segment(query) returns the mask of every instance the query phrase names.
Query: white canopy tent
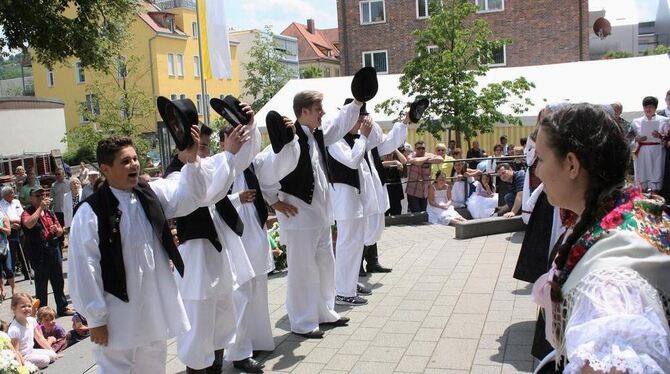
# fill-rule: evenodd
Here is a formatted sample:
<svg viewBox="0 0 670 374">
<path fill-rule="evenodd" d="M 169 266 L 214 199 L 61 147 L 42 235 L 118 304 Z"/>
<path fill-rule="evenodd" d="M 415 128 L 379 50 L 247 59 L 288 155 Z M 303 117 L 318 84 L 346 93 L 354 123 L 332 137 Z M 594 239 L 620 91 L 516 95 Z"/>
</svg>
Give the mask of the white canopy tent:
<svg viewBox="0 0 670 374">
<path fill-rule="evenodd" d="M 523 77 L 537 86 L 526 94 L 533 101 L 533 106 L 522 118 L 524 124 L 533 124 L 537 114 L 546 104 L 563 101 L 608 104 L 618 101 L 622 103 L 624 110 L 623 116 L 629 120 L 642 115 L 642 99 L 646 96 L 656 96 L 659 100 L 659 108 L 664 107 L 665 94 L 670 88 L 670 80 L 665 78 L 670 70 L 670 54 L 644 57 L 590 61 L 545 65 L 491 69 L 486 76 L 480 79 L 480 85 Z M 268 111 L 273 110 L 294 119 L 292 104 L 294 95 L 303 90 L 316 90 L 324 93 L 323 107 L 326 113 L 325 119 L 332 117 L 347 97 L 351 97 L 350 87 L 352 76 L 343 77 L 290 80 L 256 115 L 259 127 L 265 127 L 265 117 Z M 379 93 L 366 107 L 375 120 L 386 127 L 395 119 L 384 114 L 375 112 L 375 105 L 389 98 L 402 98 L 408 102 L 409 98 L 403 96 L 398 87 L 400 74 L 379 75 Z"/>
</svg>

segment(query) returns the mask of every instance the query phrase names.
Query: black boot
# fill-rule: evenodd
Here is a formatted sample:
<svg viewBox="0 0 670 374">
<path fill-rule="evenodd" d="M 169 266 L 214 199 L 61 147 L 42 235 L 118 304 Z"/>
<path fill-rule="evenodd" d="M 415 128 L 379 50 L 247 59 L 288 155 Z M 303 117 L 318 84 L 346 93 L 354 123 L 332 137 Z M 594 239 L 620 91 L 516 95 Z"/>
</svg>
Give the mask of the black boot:
<svg viewBox="0 0 670 374">
<path fill-rule="evenodd" d="M 363 261 L 365 258 L 367 253 L 368 247 L 366 246 L 364 246 L 363 254 L 361 260 L 361 262 L 359 272 L 359 277 L 367 277 L 368 275 L 368 274 L 365 270 L 363 265 Z"/>
<path fill-rule="evenodd" d="M 206 369 L 193 369 L 189 367 L 186 367 L 186 374 L 206 374 Z"/>
<path fill-rule="evenodd" d="M 206 369 L 206 374 L 222 374 L 223 364 L 224 351 L 225 350 L 221 349 L 215 351 L 215 357 L 213 362 L 211 366 Z"/>
<path fill-rule="evenodd" d="M 376 243 L 370 246 L 367 246 L 367 252 L 365 258 L 367 262 L 367 267 L 366 269 L 368 273 L 387 273 L 393 270 L 390 268 L 386 268 L 380 265 L 378 259 L 378 252 L 377 245 Z"/>
</svg>

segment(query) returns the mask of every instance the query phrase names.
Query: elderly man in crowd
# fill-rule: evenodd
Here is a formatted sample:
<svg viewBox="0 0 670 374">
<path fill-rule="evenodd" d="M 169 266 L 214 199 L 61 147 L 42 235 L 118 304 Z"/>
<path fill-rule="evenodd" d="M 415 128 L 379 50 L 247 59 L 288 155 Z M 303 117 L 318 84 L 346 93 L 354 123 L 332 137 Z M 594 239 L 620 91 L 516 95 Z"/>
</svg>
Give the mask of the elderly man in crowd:
<svg viewBox="0 0 670 374">
<path fill-rule="evenodd" d="M 55 215 L 49 208 L 52 200 L 46 197 L 44 190 L 40 187 L 31 188 L 30 197 L 31 205 L 23 211 L 21 218 L 25 234 L 25 242 L 31 254 L 31 261 L 35 274 L 35 293 L 40 302 L 40 306 L 47 306 L 48 300 L 48 284 L 50 281 L 57 306 L 57 312 L 59 316 L 70 316 L 75 313 L 68 305 L 64 290 L 64 283 L 60 242 L 64 232 Z"/>
<path fill-rule="evenodd" d="M 81 200 L 82 201 L 84 200 L 94 193 L 94 187 L 99 177 L 99 172 L 96 170 L 90 170 L 88 173 L 87 177 L 87 181 L 88 183 L 83 186 Z"/>
<path fill-rule="evenodd" d="M 21 228 L 21 216 L 24 210 L 21 204 L 17 198 L 13 189 L 9 186 L 4 186 L 1 191 L 0 212 L 9 218 L 10 221 L 11 233 L 8 238 L 9 239 L 10 251 L 12 258 L 12 263 L 16 272 L 20 270 L 26 279 L 30 278 L 26 255 L 23 252 L 21 246 L 22 235 Z"/>
<path fill-rule="evenodd" d="M 507 192 L 504 197 L 506 205 L 501 207 L 499 207 L 498 214 L 503 216 L 509 218 L 521 213 L 521 209 L 525 172 L 524 170 L 514 171 L 508 163 L 502 163 L 497 165 L 497 175 L 503 182 L 510 183 L 511 187 Z"/>
</svg>

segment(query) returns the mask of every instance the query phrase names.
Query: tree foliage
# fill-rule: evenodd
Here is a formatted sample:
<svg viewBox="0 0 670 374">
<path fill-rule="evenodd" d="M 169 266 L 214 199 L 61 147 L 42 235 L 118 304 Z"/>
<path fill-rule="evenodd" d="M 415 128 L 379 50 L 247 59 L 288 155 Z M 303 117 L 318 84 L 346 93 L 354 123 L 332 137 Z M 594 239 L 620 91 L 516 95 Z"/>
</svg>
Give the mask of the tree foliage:
<svg viewBox="0 0 670 374">
<path fill-rule="evenodd" d="M 264 30 L 256 35 L 254 46 L 249 51 L 250 62 L 243 65 L 247 71 L 247 78 L 244 84 L 245 94 L 253 97 L 254 99 L 252 106 L 254 110 L 258 110 L 264 106 L 286 83 L 293 75 L 288 67 L 282 60 L 284 57 L 282 52 L 276 48 L 274 40 L 274 34 L 269 26 L 266 26 Z"/>
<path fill-rule="evenodd" d="M 649 49 L 644 51 L 643 55 L 645 56 L 656 55 L 666 54 L 670 53 L 670 47 L 662 44 L 658 44 L 654 49 Z"/>
<path fill-rule="evenodd" d="M 422 95 L 430 98 L 430 105 L 419 126 L 419 131 L 428 131 L 437 137 L 445 129 L 450 128 L 463 133 L 466 139 L 471 139 L 479 133 L 492 132 L 495 124 L 499 123 L 522 124 L 518 116 L 527 110 L 532 103 L 524 94 L 535 86 L 523 77 L 482 86 L 478 84 L 477 78 L 485 76 L 489 69 L 487 62 L 494 62 L 494 51 L 512 43 L 511 39 L 493 39 L 488 23 L 483 19 L 474 17 L 477 10 L 475 2 L 468 0 L 432 0 L 429 6 L 430 16 L 425 29 L 416 30 L 414 34 L 416 38 L 416 56 L 405 65 L 400 81 L 400 88 L 404 95 L 411 97 Z M 393 103 L 389 101 L 380 106 L 390 112 L 396 113 Z M 501 107 L 508 107 L 506 112 L 501 111 Z"/>
<path fill-rule="evenodd" d="M 324 76 L 324 72 L 321 68 L 317 67 L 319 66 L 311 65 L 301 71 L 301 78 L 305 79 L 318 78 L 319 78 Z"/>
<path fill-rule="evenodd" d="M 0 35 L 0 51 L 33 49 L 37 61 L 47 66 L 53 66 L 74 56 L 81 60 L 82 65 L 100 70 L 106 69 L 111 56 L 117 55 L 123 46 L 127 36 L 127 28 L 140 4 L 137 0 L 42 0 L 38 1 L 14 0 L 5 0 L 0 2 L 0 27 L 3 31 Z"/>
<path fill-rule="evenodd" d="M 149 148 L 149 141 L 142 135 L 141 128 L 138 124 L 149 118 L 152 118 L 155 109 L 153 99 L 145 93 L 138 83 L 148 72 L 139 70 L 139 61 L 135 56 L 126 60 L 117 58 L 117 69 L 104 75 L 87 86 L 86 90 L 92 94 L 92 100 L 80 103 L 79 114 L 87 123 L 67 131 L 66 136 L 68 147 L 68 156 L 79 153 L 84 154 L 94 154 L 98 141 L 112 135 L 127 136 L 132 138 L 142 161 Z"/>
</svg>

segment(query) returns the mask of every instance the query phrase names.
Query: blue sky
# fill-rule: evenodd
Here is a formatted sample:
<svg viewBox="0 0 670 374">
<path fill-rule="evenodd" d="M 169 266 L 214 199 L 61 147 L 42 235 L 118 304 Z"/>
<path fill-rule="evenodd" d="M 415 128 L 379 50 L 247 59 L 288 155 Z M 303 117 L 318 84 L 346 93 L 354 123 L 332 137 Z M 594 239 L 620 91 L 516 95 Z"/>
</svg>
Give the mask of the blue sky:
<svg viewBox="0 0 670 374">
<path fill-rule="evenodd" d="M 308 18 L 314 19 L 316 27 L 320 29 L 337 27 L 337 21 L 336 0 L 224 0 L 225 4 L 228 26 L 236 30 L 255 29 L 261 29 L 266 25 L 272 25 L 274 33 L 279 33 L 292 22 L 297 22 L 305 24 Z"/>
</svg>

